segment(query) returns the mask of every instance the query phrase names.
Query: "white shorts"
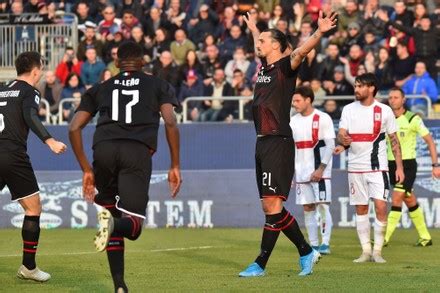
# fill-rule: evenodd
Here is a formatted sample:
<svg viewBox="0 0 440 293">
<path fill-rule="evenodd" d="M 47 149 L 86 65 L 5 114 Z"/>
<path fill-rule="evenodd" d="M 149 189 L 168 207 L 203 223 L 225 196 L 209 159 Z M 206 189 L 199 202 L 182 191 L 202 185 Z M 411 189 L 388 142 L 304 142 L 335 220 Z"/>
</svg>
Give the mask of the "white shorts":
<svg viewBox="0 0 440 293">
<path fill-rule="evenodd" d="M 311 204 L 318 203 L 331 202 L 331 179 L 326 179 L 321 183 L 316 182 L 304 183 L 296 183 L 296 204 L 301 205 Z"/>
<path fill-rule="evenodd" d="M 348 177 L 350 200 L 350 205 L 369 205 L 369 198 L 385 201 L 389 200 L 388 199 L 390 187 L 389 181 L 388 172 L 384 171 L 380 171 L 378 172 L 354 173 L 348 173 Z"/>
</svg>

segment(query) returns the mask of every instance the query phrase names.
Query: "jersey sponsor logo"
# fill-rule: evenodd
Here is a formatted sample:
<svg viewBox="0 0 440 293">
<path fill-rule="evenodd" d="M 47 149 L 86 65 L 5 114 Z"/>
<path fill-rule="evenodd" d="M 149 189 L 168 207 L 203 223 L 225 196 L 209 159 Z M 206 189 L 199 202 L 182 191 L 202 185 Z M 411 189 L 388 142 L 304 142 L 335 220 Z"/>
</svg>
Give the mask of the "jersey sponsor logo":
<svg viewBox="0 0 440 293">
<path fill-rule="evenodd" d="M 14 97 L 18 97 L 19 96 L 20 90 L 15 90 L 11 91 L 6 91 L 0 92 L 0 98 Z"/>
<path fill-rule="evenodd" d="M 38 106 L 40 102 L 40 98 L 37 94 L 35 97 L 35 102 Z"/>
<path fill-rule="evenodd" d="M 140 78 L 132 78 L 130 79 L 124 80 L 120 80 L 116 79 L 114 82 L 114 84 L 118 85 L 127 86 L 132 86 L 139 85 L 140 80 L 138 79 Z"/>
<path fill-rule="evenodd" d="M 271 77 L 269 76 L 258 76 L 257 81 L 255 82 L 260 83 L 270 83 L 271 81 Z"/>
</svg>

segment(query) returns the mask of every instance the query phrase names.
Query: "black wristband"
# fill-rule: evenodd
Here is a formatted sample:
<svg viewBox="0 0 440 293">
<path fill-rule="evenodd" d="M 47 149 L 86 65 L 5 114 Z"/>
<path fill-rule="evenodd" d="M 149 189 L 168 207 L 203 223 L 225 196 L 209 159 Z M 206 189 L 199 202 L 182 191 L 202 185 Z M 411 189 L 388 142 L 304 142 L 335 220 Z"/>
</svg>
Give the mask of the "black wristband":
<svg viewBox="0 0 440 293">
<path fill-rule="evenodd" d="M 440 167 L 440 163 L 433 163 L 432 165 L 433 169 L 435 167 Z"/>
<path fill-rule="evenodd" d="M 350 145 L 346 146 L 342 145 L 344 148 L 346 150 L 350 148 Z"/>
</svg>

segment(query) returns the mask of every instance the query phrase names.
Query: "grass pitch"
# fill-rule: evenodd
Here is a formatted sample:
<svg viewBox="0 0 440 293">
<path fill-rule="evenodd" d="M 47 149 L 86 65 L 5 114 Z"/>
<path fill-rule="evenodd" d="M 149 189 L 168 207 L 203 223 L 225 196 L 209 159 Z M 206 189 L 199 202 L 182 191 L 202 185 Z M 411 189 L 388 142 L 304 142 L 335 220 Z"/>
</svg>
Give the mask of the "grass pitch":
<svg viewBox="0 0 440 293">
<path fill-rule="evenodd" d="M 332 238 L 332 254 L 324 257 L 316 267 L 312 276 L 301 278 L 297 276 L 299 270 L 297 252 L 290 242 L 281 234 L 267 267 L 267 276 L 260 278 L 244 279 L 236 277 L 238 273 L 254 260 L 259 251 L 260 229 L 158 229 L 145 231 L 136 242 L 125 241 L 126 251 L 126 281 L 131 292 L 208 292 L 212 291 L 243 292 L 285 292 L 300 291 L 364 292 L 376 290 L 397 291 L 438 292 L 440 285 L 440 230 L 431 230 L 435 246 L 423 248 L 413 247 L 418 235 L 414 230 L 397 230 L 389 247 L 385 248 L 383 254 L 388 264 L 355 264 L 351 261 L 361 253 L 355 229 L 335 229 Z M 52 280 L 43 284 L 20 280 L 15 275 L 21 261 L 21 230 L 0 230 L 0 291 L 7 292 L 112 292 L 113 287 L 105 253 L 94 253 L 92 243 L 95 230 L 42 230 L 37 265 L 52 274 Z"/>
</svg>

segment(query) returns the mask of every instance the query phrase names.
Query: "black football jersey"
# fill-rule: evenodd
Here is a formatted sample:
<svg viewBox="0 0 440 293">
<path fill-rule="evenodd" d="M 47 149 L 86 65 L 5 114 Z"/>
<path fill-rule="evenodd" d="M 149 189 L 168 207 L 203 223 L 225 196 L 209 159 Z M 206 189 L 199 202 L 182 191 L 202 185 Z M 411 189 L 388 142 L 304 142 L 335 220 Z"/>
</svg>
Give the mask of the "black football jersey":
<svg viewBox="0 0 440 293">
<path fill-rule="evenodd" d="M 292 136 L 292 132 L 289 125 L 291 104 L 292 99 L 296 86 L 296 80 L 299 69 L 291 70 L 290 56 L 287 56 L 270 65 L 263 64 L 258 73 L 254 92 L 253 107 L 253 117 L 257 135 L 269 135 Z"/>
<path fill-rule="evenodd" d="M 157 150 L 157 136 L 160 118 L 160 107 L 162 104 L 169 103 L 177 106 L 177 101 L 174 90 L 170 84 L 164 80 L 158 78 L 141 72 L 122 72 L 114 77 L 100 84 L 95 85 L 84 93 L 77 111 L 85 111 L 90 113 L 94 116 L 97 112 L 99 115 L 93 142 L 94 146 L 101 141 L 126 139 L 127 140 L 135 140 L 143 143 L 153 150 Z"/>
<path fill-rule="evenodd" d="M 29 132 L 29 127 L 25 122 L 23 113 L 30 108 L 35 108 L 38 112 L 41 95 L 38 90 L 26 82 L 19 80 L 15 80 L 5 86 L 0 86 L 0 150 L 13 150 L 13 148 L 27 148 L 27 140 Z"/>
</svg>

